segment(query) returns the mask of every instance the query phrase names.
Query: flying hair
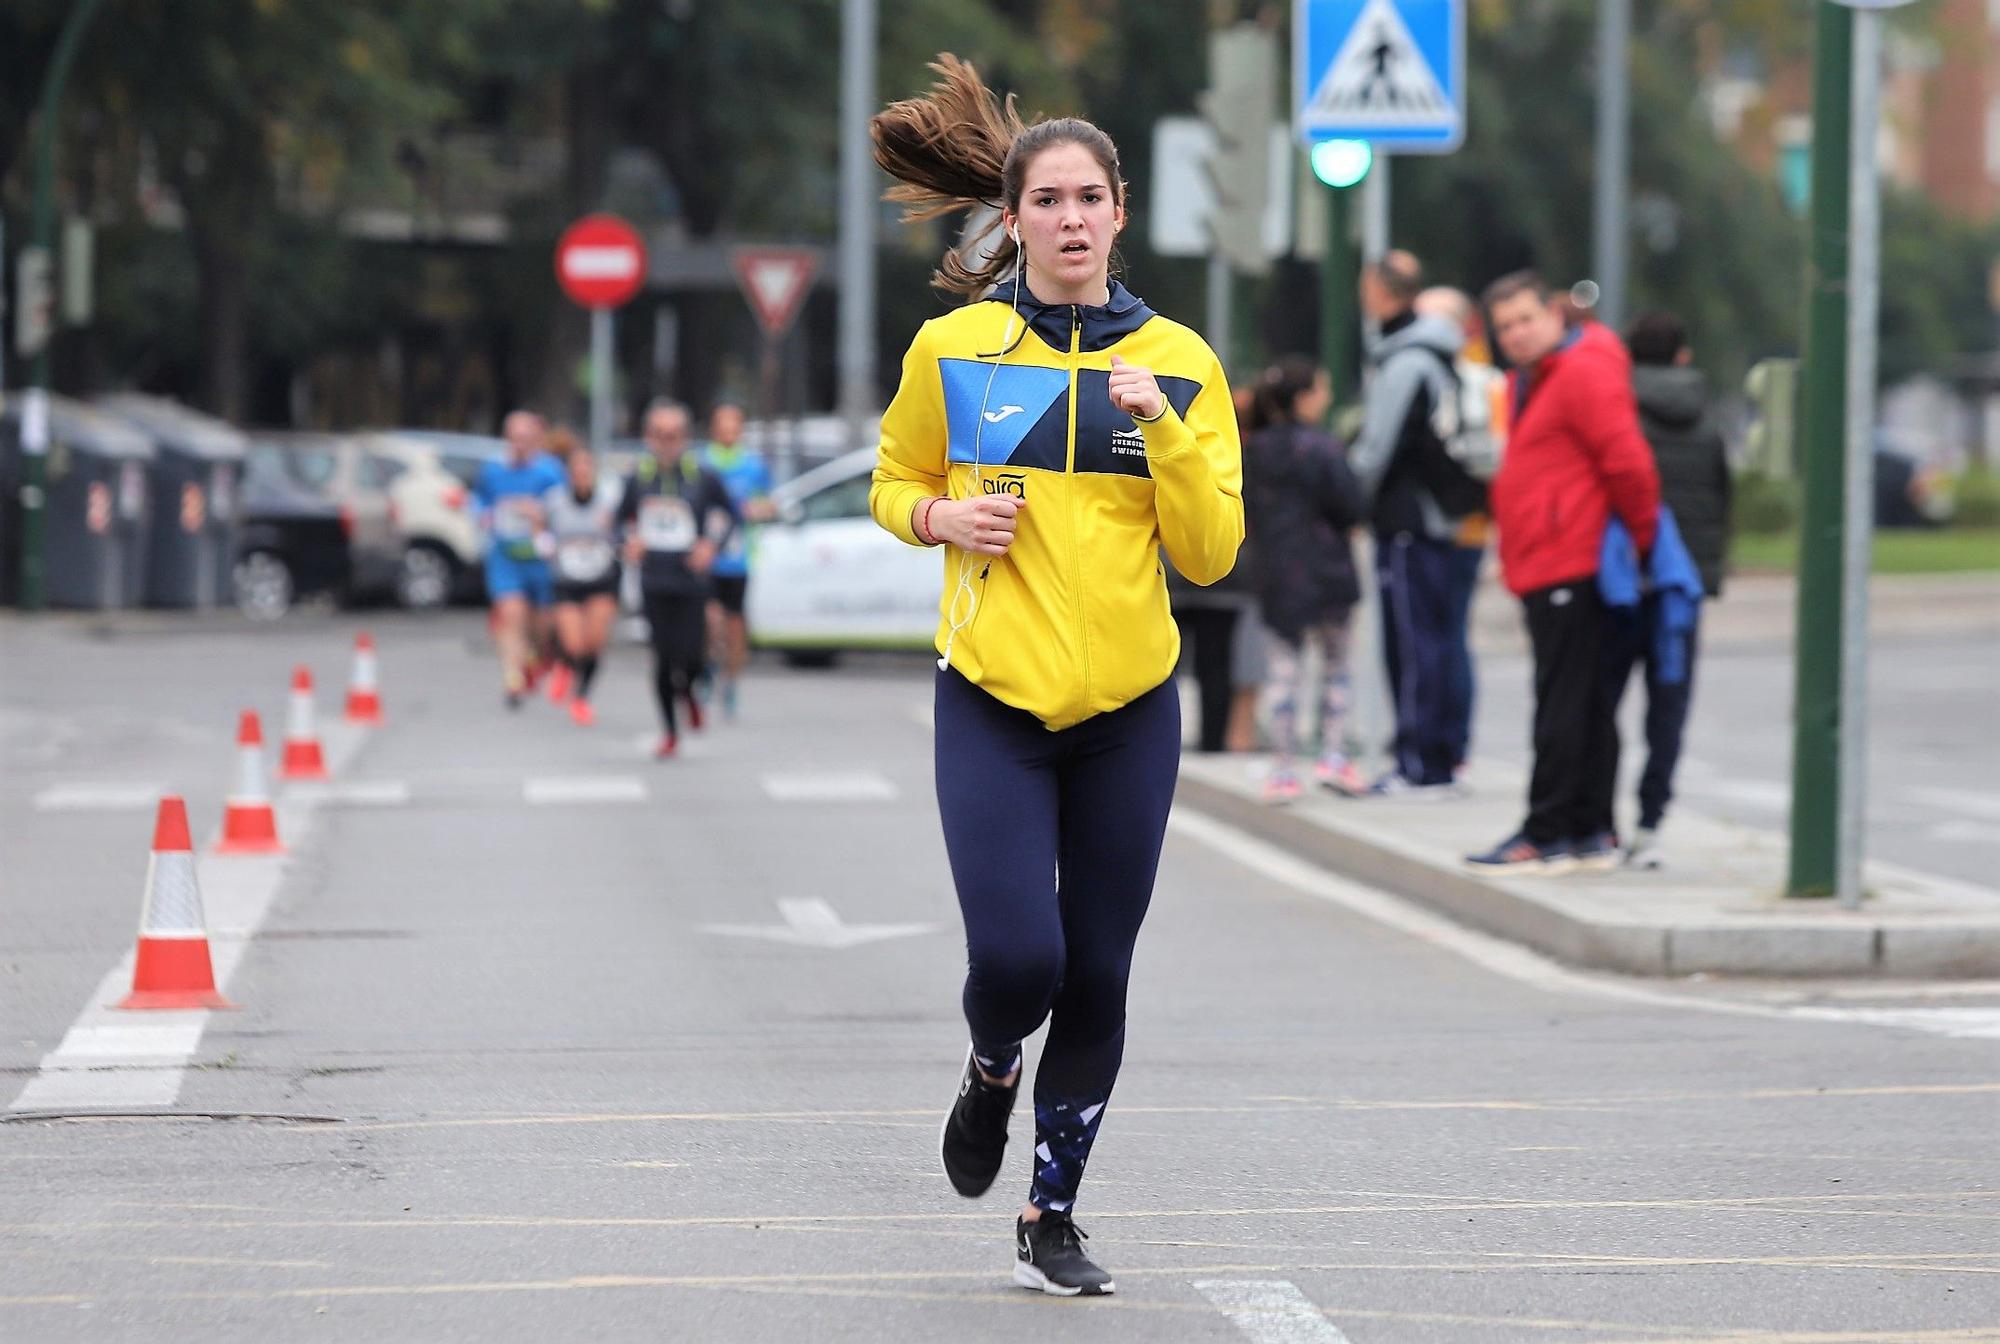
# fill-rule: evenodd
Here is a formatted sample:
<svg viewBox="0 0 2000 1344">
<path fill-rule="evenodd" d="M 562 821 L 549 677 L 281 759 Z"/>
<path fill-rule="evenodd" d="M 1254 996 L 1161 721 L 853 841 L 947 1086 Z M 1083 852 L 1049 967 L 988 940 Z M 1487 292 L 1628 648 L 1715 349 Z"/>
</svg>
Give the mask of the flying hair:
<svg viewBox="0 0 2000 1344">
<path fill-rule="evenodd" d="M 1125 190 L 1115 145 L 1101 129 L 1080 118 L 1058 118 L 1025 124 L 1010 93 L 1003 99 L 989 91 L 973 65 L 943 52 L 930 67 L 939 77 L 926 94 L 892 103 L 870 121 L 875 162 L 898 182 L 884 196 L 905 206 L 903 222 L 923 222 L 982 206 L 1017 212 L 1029 163 L 1044 149 L 1077 143 L 1090 152 L 1107 174 L 1115 202 L 1123 206 Z M 953 249 L 947 251 L 932 279 L 934 287 L 973 298 L 990 288 L 1015 267 L 1020 244 L 1003 233 L 981 262 L 971 265 Z"/>
</svg>

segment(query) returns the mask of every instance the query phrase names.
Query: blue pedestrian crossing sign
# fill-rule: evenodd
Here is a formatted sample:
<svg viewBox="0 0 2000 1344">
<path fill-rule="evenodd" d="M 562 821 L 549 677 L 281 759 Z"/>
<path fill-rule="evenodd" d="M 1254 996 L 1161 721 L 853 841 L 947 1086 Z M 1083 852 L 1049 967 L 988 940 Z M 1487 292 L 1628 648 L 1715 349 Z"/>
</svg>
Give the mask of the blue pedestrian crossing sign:
<svg viewBox="0 0 2000 1344">
<path fill-rule="evenodd" d="M 1294 97 L 1296 130 L 1304 142 L 1332 139 L 1366 140 L 1382 152 L 1439 153 L 1458 149 L 1464 138 L 1465 50 L 1465 0 L 1295 0 Z"/>
</svg>

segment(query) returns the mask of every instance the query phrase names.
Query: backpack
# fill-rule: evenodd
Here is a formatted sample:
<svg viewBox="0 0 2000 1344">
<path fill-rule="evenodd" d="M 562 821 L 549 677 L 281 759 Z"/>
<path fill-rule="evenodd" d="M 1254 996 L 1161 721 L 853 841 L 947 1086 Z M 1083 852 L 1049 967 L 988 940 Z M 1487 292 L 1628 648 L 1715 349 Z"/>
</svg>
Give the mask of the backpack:
<svg viewBox="0 0 2000 1344">
<path fill-rule="evenodd" d="M 1504 446 L 1504 410 L 1507 396 L 1505 375 L 1493 366 L 1457 358 L 1448 367 L 1456 395 L 1440 399 L 1432 414 L 1432 427 L 1447 456 L 1477 482 L 1490 482 L 1498 469 Z"/>
<path fill-rule="evenodd" d="M 1431 409 L 1429 438 L 1415 457 L 1416 477 L 1448 518 L 1459 519 L 1488 509 L 1488 484 L 1497 471 L 1504 442 L 1505 379 L 1503 374 L 1489 366 L 1464 360 L 1448 360 L 1438 351 L 1430 352 L 1444 365 L 1449 386 Z"/>
</svg>

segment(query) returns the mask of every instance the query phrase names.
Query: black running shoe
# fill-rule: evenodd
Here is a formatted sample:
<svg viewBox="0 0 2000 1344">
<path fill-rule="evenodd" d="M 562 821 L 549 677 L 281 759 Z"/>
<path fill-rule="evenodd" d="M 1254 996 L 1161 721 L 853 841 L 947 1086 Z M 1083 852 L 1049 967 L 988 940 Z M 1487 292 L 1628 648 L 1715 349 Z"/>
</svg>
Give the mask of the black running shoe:
<svg viewBox="0 0 2000 1344">
<path fill-rule="evenodd" d="M 1018 1070 L 1013 1085 L 1004 1086 L 988 1083 L 980 1076 L 976 1062 L 969 1053 L 957 1096 L 940 1133 L 942 1166 L 955 1191 L 968 1198 L 978 1198 L 990 1188 L 1002 1166 L 1007 1138 L 1007 1125 L 1020 1087 Z"/>
<path fill-rule="evenodd" d="M 1017 1219 L 1017 1259 L 1014 1269 L 1015 1283 L 1053 1296 L 1110 1295 L 1116 1291 L 1111 1276 L 1091 1260 L 1081 1245 L 1087 1236 L 1067 1215 L 1044 1211 L 1036 1223 Z"/>
</svg>

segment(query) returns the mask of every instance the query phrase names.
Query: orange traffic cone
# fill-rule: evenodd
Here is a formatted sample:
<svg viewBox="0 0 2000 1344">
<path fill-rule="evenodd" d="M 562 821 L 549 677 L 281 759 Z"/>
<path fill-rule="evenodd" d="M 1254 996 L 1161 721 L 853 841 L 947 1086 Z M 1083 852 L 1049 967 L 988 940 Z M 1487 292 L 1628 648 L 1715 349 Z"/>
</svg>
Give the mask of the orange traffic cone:
<svg viewBox="0 0 2000 1344">
<path fill-rule="evenodd" d="M 353 670 L 345 704 L 345 719 L 350 722 L 378 727 L 384 720 L 378 687 L 375 648 L 371 635 L 363 631 L 356 637 Z"/>
<path fill-rule="evenodd" d="M 283 746 L 281 777 L 291 780 L 315 780 L 328 778 L 323 751 L 315 728 L 313 682 L 310 668 L 300 664 L 294 671 L 289 703 L 287 733 Z"/>
<path fill-rule="evenodd" d="M 229 1008 L 234 1006 L 217 992 L 200 897 L 185 805 L 181 797 L 168 795 L 160 799 L 149 867 L 131 992 L 115 1006 L 124 1009 L 178 1009 Z"/>
<path fill-rule="evenodd" d="M 268 793 L 260 718 L 255 711 L 245 711 L 240 716 L 238 740 L 238 771 L 235 789 L 226 800 L 222 836 L 214 848 L 216 854 L 273 854 L 285 850 L 278 836 L 275 815 Z"/>
</svg>

